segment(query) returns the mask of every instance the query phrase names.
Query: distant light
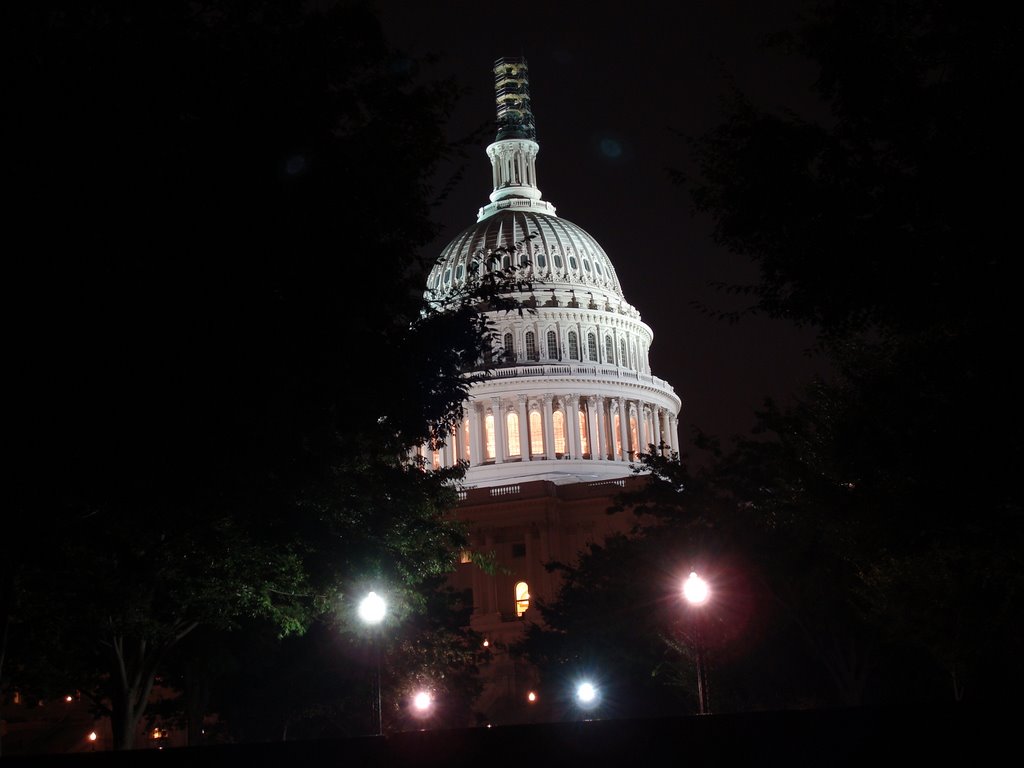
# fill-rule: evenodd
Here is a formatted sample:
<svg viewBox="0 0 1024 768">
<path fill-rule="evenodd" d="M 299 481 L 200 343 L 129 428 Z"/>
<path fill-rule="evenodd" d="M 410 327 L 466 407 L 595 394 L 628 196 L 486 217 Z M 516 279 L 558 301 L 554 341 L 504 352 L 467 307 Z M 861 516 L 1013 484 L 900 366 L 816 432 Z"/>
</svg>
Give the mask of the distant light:
<svg viewBox="0 0 1024 768">
<path fill-rule="evenodd" d="M 708 600 L 710 593 L 710 589 L 708 583 L 692 571 L 683 586 L 683 593 L 688 602 L 692 604 L 699 605 L 704 603 Z"/>
<path fill-rule="evenodd" d="M 94 731 L 88 734 L 88 740 L 94 742 L 97 740 L 97 733 Z"/>
<path fill-rule="evenodd" d="M 600 140 L 600 150 L 606 157 L 614 159 L 620 157 L 623 153 L 623 148 L 620 142 L 612 138 L 608 137 Z"/>
<path fill-rule="evenodd" d="M 73 701 L 73 697 L 70 695 L 66 695 L 65 697 L 65 701 L 68 702 L 69 702 Z"/>
<path fill-rule="evenodd" d="M 414 696 L 413 703 L 417 710 L 423 711 L 429 709 L 432 703 L 432 698 L 429 692 L 421 691 Z"/>
<path fill-rule="evenodd" d="M 483 643 L 483 647 L 489 647 L 490 644 L 488 639 L 484 639 Z"/>
<path fill-rule="evenodd" d="M 534 691 L 530 691 L 527 696 L 528 701 L 532 703 L 536 701 L 537 699 L 537 695 Z"/>
<path fill-rule="evenodd" d="M 363 621 L 370 624 L 376 624 L 382 621 L 386 613 L 386 603 L 379 595 L 371 591 L 361 602 L 358 609 L 358 614 Z"/>
<path fill-rule="evenodd" d="M 594 685 L 588 682 L 584 682 L 577 687 L 577 699 L 584 704 L 589 704 L 594 702 L 597 697 L 597 690 Z"/>
</svg>

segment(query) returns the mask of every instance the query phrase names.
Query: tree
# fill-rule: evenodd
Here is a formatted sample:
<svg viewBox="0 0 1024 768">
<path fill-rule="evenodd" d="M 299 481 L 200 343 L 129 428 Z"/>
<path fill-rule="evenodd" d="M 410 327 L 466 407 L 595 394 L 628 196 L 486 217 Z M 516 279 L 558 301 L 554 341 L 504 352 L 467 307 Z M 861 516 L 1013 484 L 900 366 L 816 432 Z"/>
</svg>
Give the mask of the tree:
<svg viewBox="0 0 1024 768">
<path fill-rule="evenodd" d="M 789 428 L 820 452 L 821 477 L 849 488 L 857 517 L 862 585 L 872 597 L 879 622 L 920 643 L 955 676 L 953 690 L 962 696 L 967 668 L 976 691 L 988 690 L 983 682 L 1009 672 L 1019 676 L 1019 609 L 1021 590 L 1019 562 L 1022 499 L 1015 468 L 1020 465 L 1022 426 L 1006 361 L 1006 339 L 1016 322 L 1009 254 L 1015 241 L 1009 201 L 998 179 L 1021 168 L 1020 144 L 1008 129 L 1012 94 L 1022 85 L 1020 60 L 1012 52 L 1020 24 L 954 3 L 840 2 L 820 2 L 806 25 L 783 40 L 820 67 L 813 110 L 764 111 L 740 97 L 729 120 L 693 142 L 694 170 L 687 176 L 697 209 L 711 217 L 717 242 L 751 258 L 761 269 L 755 285 L 730 287 L 752 299 L 748 310 L 816 327 L 838 378 L 806 396 L 814 413 L 789 414 Z M 1006 639 L 1001 653 L 990 653 L 989 636 Z M 964 616 L 972 616 L 970 639 L 965 638 Z"/>
<path fill-rule="evenodd" d="M 522 649 L 550 680 L 565 676 L 567 670 L 586 661 L 617 686 L 608 696 L 629 716 L 696 711 L 698 645 L 709 666 L 712 711 L 742 711 L 862 703 L 866 670 L 864 650 L 871 631 L 865 615 L 849 555 L 850 524 L 841 512 L 833 512 L 794 472 L 793 458 L 782 455 L 797 449 L 782 434 L 779 441 L 751 440 L 716 464 L 693 473 L 677 456 L 666 457 L 654 452 L 639 455 L 637 468 L 648 480 L 639 490 L 621 494 L 612 512 L 639 516 L 633 533 L 590 548 L 573 568 L 565 568 L 565 581 L 555 604 L 541 607 L 546 626 L 532 628 Z M 683 600 L 681 586 L 692 569 L 711 582 L 713 598 L 699 612 Z"/>
<path fill-rule="evenodd" d="M 9 176 L 18 196 L 10 215 L 36 254 L 17 258 L 8 277 L 19 293 L 9 307 L 15 324 L 12 441 L 18 448 L 12 517 L 3 541 L 2 617 L 11 637 L 0 654 L 4 682 L 42 686 L 45 672 L 86 689 L 112 718 L 118 748 L 130 747 L 157 668 L 196 627 L 230 630 L 249 618 L 268 621 L 282 634 L 299 632 L 340 600 L 350 600 L 355 577 L 391 579 L 413 614 L 427 606 L 416 594 L 450 563 L 461 529 L 442 514 L 453 502 L 457 471 L 425 472 L 405 461 L 412 446 L 447 435 L 472 380 L 460 373 L 476 363 L 489 331 L 470 301 L 443 315 L 423 303 L 424 265 L 415 250 L 432 236 L 427 178 L 448 147 L 441 123 L 455 93 L 450 84 L 427 82 L 415 63 L 390 50 L 366 4 L 212 0 L 177 8 L 119 8 L 62 3 L 24 9 L 22 33 L 9 55 L 19 64 L 9 92 L 11 142 L 21 149 Z"/>
</svg>

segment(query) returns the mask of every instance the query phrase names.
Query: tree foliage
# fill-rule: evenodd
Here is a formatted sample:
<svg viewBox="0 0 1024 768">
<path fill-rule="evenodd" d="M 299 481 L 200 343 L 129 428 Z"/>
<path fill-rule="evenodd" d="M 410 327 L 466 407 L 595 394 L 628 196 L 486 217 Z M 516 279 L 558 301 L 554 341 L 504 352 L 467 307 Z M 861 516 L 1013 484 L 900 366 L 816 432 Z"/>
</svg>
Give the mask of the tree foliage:
<svg viewBox="0 0 1024 768">
<path fill-rule="evenodd" d="M 645 583 L 647 563 L 688 560 L 695 549 L 715 557 L 742 558 L 756 596 L 774 606 L 766 637 L 787 638 L 825 673 L 826 687 L 805 672 L 786 679 L 804 686 L 785 702 L 850 703 L 1004 698 L 1007 680 L 1020 681 L 1022 498 L 1018 475 L 1022 431 L 1008 341 L 1016 325 L 1013 204 L 1000 179 L 1021 169 L 1020 143 L 1013 134 L 1012 95 L 1022 87 L 1020 58 L 1013 53 L 1020 23 L 954 2 L 847 2 L 817 2 L 805 24 L 777 41 L 819 67 L 812 99 L 797 93 L 787 109 L 762 109 L 739 93 L 727 121 L 690 143 L 692 166 L 677 177 L 689 186 L 697 212 L 711 218 L 716 242 L 751 259 L 761 272 L 753 285 L 725 287 L 751 300 L 746 310 L 813 327 L 836 376 L 809 384 L 785 409 L 766 403 L 754 434 L 725 447 L 715 444 L 715 464 L 696 479 L 656 456 L 642 459 L 653 478 L 643 494 L 622 501 L 658 516 L 658 534 L 641 533 L 618 558 L 585 557 L 550 613 L 550 625 L 568 647 L 583 642 L 570 625 L 616 614 L 601 605 L 630 580 Z M 763 659 L 791 670 L 784 647 L 765 642 Z M 645 656 L 644 667 L 655 669 L 667 644 Z"/>
<path fill-rule="evenodd" d="M 433 236 L 428 178 L 449 147 L 442 122 L 457 92 L 449 83 L 429 81 L 418 64 L 389 49 L 367 4 L 211 0 L 174 7 L 52 3 L 22 9 L 22 35 L 8 53 L 18 68 L 8 93 L 13 160 L 9 178 L 18 195 L 9 214 L 28 250 L 15 259 L 8 277 L 17 294 L 8 305 L 14 331 L 12 398 L 18 405 L 10 433 L 17 448 L 11 509 L 2 540 L 0 614 L 10 632 L 0 667 L 3 682 L 42 688 L 47 678 L 71 683 L 93 695 L 98 709 L 113 716 L 117 745 L 130 746 L 157 669 L 196 626 L 227 631 L 259 619 L 283 635 L 300 632 L 327 610 L 350 610 L 359 581 L 389 584 L 409 618 L 428 609 L 427 592 L 450 563 L 462 531 L 448 516 L 459 471 L 427 472 L 404 459 L 410 448 L 449 433 L 470 383 L 460 372 L 475 365 L 489 332 L 472 299 L 440 314 L 423 302 L 425 264 L 416 251 Z"/>
</svg>

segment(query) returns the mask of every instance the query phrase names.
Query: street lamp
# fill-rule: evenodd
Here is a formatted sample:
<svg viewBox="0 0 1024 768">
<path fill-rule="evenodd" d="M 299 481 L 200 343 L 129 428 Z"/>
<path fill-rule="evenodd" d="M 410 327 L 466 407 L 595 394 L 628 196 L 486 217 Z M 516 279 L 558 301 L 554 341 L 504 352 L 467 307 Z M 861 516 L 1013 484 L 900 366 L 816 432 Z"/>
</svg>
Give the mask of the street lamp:
<svg viewBox="0 0 1024 768">
<path fill-rule="evenodd" d="M 579 707 L 587 710 L 595 708 L 598 704 L 600 699 L 600 691 L 594 684 L 588 681 L 581 681 L 576 688 L 576 701 Z"/>
<path fill-rule="evenodd" d="M 365 623 L 372 626 L 378 626 L 383 620 L 387 611 L 386 602 L 376 593 L 371 591 L 363 598 L 358 607 L 359 618 Z M 378 632 L 376 640 L 376 688 L 377 700 L 376 704 L 378 724 L 378 735 L 383 735 L 382 718 L 381 689 L 381 639 Z"/>
<path fill-rule="evenodd" d="M 684 597 L 696 611 L 694 625 L 694 643 L 696 654 L 696 662 L 698 697 L 698 712 L 702 715 L 708 713 L 707 678 L 705 666 L 702 631 L 703 617 L 703 608 L 707 603 L 710 597 L 710 588 L 707 582 L 698 576 L 696 572 L 692 572 L 684 583 L 682 590 Z"/>
</svg>

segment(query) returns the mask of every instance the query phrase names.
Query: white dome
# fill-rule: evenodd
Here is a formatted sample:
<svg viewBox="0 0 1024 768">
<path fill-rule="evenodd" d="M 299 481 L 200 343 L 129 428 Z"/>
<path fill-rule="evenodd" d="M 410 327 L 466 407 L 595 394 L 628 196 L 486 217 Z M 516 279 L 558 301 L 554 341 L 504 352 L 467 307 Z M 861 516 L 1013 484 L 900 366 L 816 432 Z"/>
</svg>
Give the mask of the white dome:
<svg viewBox="0 0 1024 768">
<path fill-rule="evenodd" d="M 519 266 L 524 270 L 526 277 L 536 282 L 538 291 L 567 290 L 579 291 L 578 301 L 586 301 L 588 292 L 595 299 L 600 297 L 602 308 L 609 299 L 617 305 L 624 299 L 621 287 L 612 264 L 604 250 L 592 236 L 577 225 L 555 215 L 529 210 L 506 209 L 497 212 L 467 228 L 452 240 L 444 250 L 428 279 L 427 286 L 438 298 L 463 288 L 470 277 L 486 269 Z M 488 254 L 499 254 L 499 259 L 488 260 Z"/>
<path fill-rule="evenodd" d="M 681 403 L 670 384 L 653 375 L 648 360 L 653 333 L 626 299 L 611 261 L 596 239 L 577 225 L 558 217 L 537 186 L 536 159 L 539 150 L 529 103 L 525 61 L 504 58 L 495 63 L 499 138 L 486 149 L 493 168 L 493 190 L 476 223 L 466 228 L 445 247 L 428 277 L 426 297 L 434 307 L 443 307 L 449 295 L 468 296 L 478 275 L 489 270 L 513 270 L 519 283 L 531 288 L 510 293 L 528 312 L 486 311 L 493 334 L 493 346 L 479 364 L 489 375 L 471 386 L 462 421 L 442 446 L 422 448 L 423 458 L 436 467 L 467 461 L 466 486 L 491 487 L 494 494 L 521 481 L 544 479 L 560 483 L 620 481 L 631 474 L 630 462 L 654 445 L 664 452 L 678 450 L 677 417 Z"/>
</svg>

